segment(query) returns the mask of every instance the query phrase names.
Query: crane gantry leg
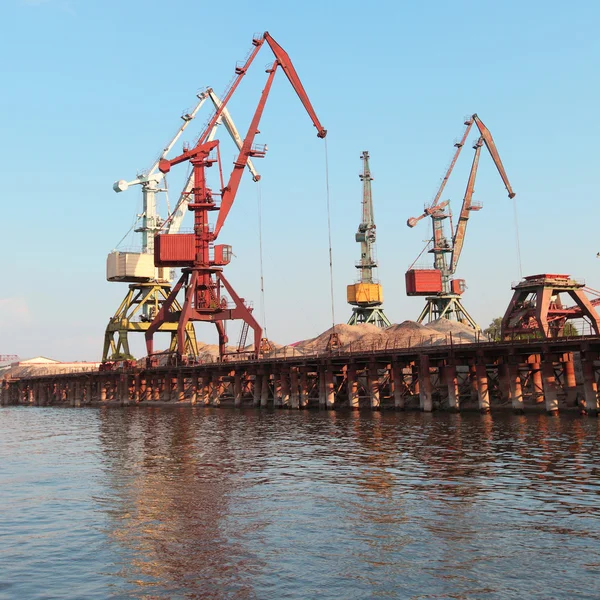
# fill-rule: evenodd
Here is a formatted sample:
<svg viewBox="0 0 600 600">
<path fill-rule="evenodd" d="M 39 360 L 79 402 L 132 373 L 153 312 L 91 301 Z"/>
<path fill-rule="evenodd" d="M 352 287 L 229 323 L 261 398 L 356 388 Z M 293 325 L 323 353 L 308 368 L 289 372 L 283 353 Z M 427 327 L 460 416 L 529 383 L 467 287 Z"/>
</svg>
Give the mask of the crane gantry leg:
<svg viewBox="0 0 600 600">
<path fill-rule="evenodd" d="M 481 331 L 480 327 L 467 311 L 462 303 L 459 295 L 455 294 L 444 295 L 427 297 L 425 306 L 417 319 L 417 323 L 428 323 L 443 318 L 455 321 L 471 327 L 476 331 Z"/>
<path fill-rule="evenodd" d="M 134 358 L 130 350 L 128 337 L 129 333 L 144 333 L 149 329 L 152 319 L 163 306 L 171 291 L 170 285 L 155 283 L 140 283 L 130 285 L 127 295 L 108 324 L 105 333 L 102 361 L 130 360 Z M 195 331 L 191 323 L 185 328 L 185 342 L 186 354 L 195 358 L 198 354 Z M 157 330 L 163 332 L 171 332 L 170 350 L 175 352 L 177 344 L 177 323 L 166 322 Z M 176 311 L 182 310 L 180 304 L 175 300 L 171 310 Z"/>
</svg>

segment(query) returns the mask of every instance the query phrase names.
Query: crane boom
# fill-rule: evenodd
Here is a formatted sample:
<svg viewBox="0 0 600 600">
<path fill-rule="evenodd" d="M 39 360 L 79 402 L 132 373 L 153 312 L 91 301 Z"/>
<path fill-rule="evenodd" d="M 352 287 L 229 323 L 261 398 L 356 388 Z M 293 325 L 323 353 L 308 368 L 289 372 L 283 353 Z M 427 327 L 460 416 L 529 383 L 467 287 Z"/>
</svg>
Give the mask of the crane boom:
<svg viewBox="0 0 600 600">
<path fill-rule="evenodd" d="M 285 51 L 272 37 L 268 32 L 264 32 L 264 38 L 271 48 L 276 57 L 278 62 L 284 71 L 287 77 L 300 99 L 318 132 L 317 135 L 320 138 L 325 138 L 327 132 L 322 126 L 306 93 L 297 73 L 289 56 Z"/>
<path fill-rule="evenodd" d="M 169 218 L 165 222 L 165 227 L 166 233 L 178 233 L 180 229 L 186 212 L 186 208 L 189 203 L 194 182 L 194 175 L 192 170 L 189 175 L 175 207 Z M 222 121 L 239 151 L 242 147 L 243 141 L 228 110 L 223 108 L 220 119 L 218 120 L 210 133 L 207 141 L 212 141 L 216 135 L 217 129 L 217 125 Z M 221 107 L 222 102 L 212 88 L 208 88 L 206 91 L 213 104 L 217 110 Z M 256 170 L 252 161 L 248 158 L 247 167 L 252 175 L 253 181 L 258 182 L 260 179 L 260 175 Z"/>
<path fill-rule="evenodd" d="M 418 217 L 412 217 L 407 220 L 407 226 L 411 228 L 415 227 L 418 222 L 427 216 L 432 214 L 430 211 L 436 207 L 457 161 L 471 129 L 473 124 L 473 118 L 465 119 L 464 125 L 466 126 L 460 141 L 455 143 L 456 150 L 449 166 L 442 180 L 439 188 L 430 206 Z"/>
<path fill-rule="evenodd" d="M 516 195 L 513 191 L 505 171 L 494 141 L 490 132 L 475 113 L 472 117 L 478 128 L 482 137 L 499 173 L 508 192 L 508 196 L 512 199 Z"/>
<path fill-rule="evenodd" d="M 223 107 L 221 114 L 221 119 L 227 131 L 239 150 L 241 149 L 243 142 L 227 108 Z M 256 182 L 260 180 L 260 176 L 256 170 L 250 158 L 247 160 L 247 166 L 252 175 L 254 181 Z M 211 88 L 208 92 L 210 98 L 217 110 L 221 107 L 221 101 Z M 213 127 L 213 136 L 215 130 Z"/>
<path fill-rule="evenodd" d="M 466 127 L 461 140 L 455 144 L 456 150 L 449 166 L 431 205 L 430 208 L 435 207 L 439 201 L 440 198 L 452 172 L 472 127 L 473 123 L 473 119 L 467 119 L 464 123 Z"/>
<path fill-rule="evenodd" d="M 250 156 L 256 156 L 260 157 L 264 156 L 266 149 L 262 150 L 252 150 L 253 140 L 258 132 L 258 126 L 263 113 L 267 98 L 271 88 L 277 68 L 279 62 L 275 62 L 269 73 L 269 77 L 261 95 L 256 111 L 250 125 L 242 146 L 226 187 L 222 190 L 221 204 L 214 230 L 214 239 L 216 239 L 233 204 L 245 168 Z"/>
<path fill-rule="evenodd" d="M 205 142 L 216 124 L 230 99 L 242 80 L 264 42 L 264 36 L 259 38 L 253 38 L 252 42 L 253 46 L 243 66 L 236 68 L 236 77 L 224 97 L 221 101 L 221 105 L 216 110 L 213 116 L 208 123 L 205 129 L 199 137 L 196 143 L 199 146 Z"/>
<path fill-rule="evenodd" d="M 252 145 L 255 137 L 258 132 L 258 128 L 277 68 L 281 66 L 309 115 L 318 132 L 317 137 L 325 138 L 327 132 L 322 126 L 311 104 L 289 56 L 267 31 L 262 40 L 266 40 L 275 55 L 276 59 L 272 67 L 268 69 L 269 75 L 257 107 L 256 111 L 245 138 L 228 183 L 222 191 L 221 207 L 219 211 L 214 231 L 214 238 L 216 239 L 232 206 L 246 165 L 251 156 L 263 157 L 266 151 L 266 146 L 261 150 L 253 150 Z"/>
<path fill-rule="evenodd" d="M 482 138 L 479 138 L 474 147 L 475 152 L 468 181 L 458 221 L 453 239 L 449 271 L 453 274 L 456 270 L 457 265 L 463 248 L 467 224 L 470 215 L 472 199 L 482 144 Z"/>
<path fill-rule="evenodd" d="M 181 117 L 184 121 L 172 139 L 163 150 L 161 154 L 150 169 L 148 175 L 155 173 L 158 168 L 160 159 L 164 158 L 171 150 L 189 124 L 195 117 L 198 112 L 207 99 L 208 95 L 208 91 L 205 91 L 198 94 L 199 101 L 191 112 L 185 114 Z"/>
</svg>

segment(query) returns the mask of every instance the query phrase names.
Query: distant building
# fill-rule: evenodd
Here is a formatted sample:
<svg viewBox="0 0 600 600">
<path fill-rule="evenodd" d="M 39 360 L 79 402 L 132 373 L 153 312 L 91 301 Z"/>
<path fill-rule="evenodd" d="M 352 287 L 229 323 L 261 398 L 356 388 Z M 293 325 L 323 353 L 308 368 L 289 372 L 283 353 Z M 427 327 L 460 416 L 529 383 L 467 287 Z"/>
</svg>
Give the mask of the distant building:
<svg viewBox="0 0 600 600">
<path fill-rule="evenodd" d="M 98 371 L 100 364 L 99 362 L 62 362 L 42 356 L 38 356 L 33 358 L 14 362 L 5 367 L 0 367 L 0 378 L 5 377 L 15 378 L 29 376 L 38 376 L 91 371 Z"/>
</svg>

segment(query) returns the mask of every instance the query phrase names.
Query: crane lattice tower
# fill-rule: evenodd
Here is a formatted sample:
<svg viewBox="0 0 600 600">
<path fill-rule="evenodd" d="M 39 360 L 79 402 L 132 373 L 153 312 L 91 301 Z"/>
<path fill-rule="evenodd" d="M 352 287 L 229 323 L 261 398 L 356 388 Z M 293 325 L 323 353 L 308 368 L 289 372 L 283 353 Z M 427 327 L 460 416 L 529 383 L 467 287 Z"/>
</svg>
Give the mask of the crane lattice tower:
<svg viewBox="0 0 600 600">
<path fill-rule="evenodd" d="M 376 227 L 374 219 L 371 184 L 372 179 L 369 163 L 369 151 L 364 151 L 361 156 L 363 163 L 363 171 L 359 176 L 363 185 L 362 210 L 362 219 L 355 237 L 361 248 L 361 259 L 355 264 L 360 274 L 357 282 L 347 286 L 347 302 L 354 307 L 348 325 L 354 325 L 368 323 L 384 328 L 392 325 L 382 309 L 383 299 L 382 285 L 375 279 L 377 265 L 375 248 L 376 236 Z"/>
</svg>

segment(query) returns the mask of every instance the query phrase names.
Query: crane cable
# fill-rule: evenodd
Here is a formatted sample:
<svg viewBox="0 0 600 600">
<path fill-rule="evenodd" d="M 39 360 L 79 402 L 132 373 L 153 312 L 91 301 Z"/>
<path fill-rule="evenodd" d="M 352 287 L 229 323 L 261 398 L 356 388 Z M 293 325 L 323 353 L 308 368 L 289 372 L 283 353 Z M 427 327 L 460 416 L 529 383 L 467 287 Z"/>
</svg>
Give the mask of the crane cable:
<svg viewBox="0 0 600 600">
<path fill-rule="evenodd" d="M 257 196 L 258 218 L 259 255 L 260 277 L 260 316 L 264 331 L 264 337 L 268 339 L 267 328 L 265 302 L 264 277 L 263 264 L 262 224 L 262 202 L 260 181 L 257 181 Z"/>
<path fill-rule="evenodd" d="M 520 245 L 519 230 L 518 225 L 517 206 L 515 197 L 513 197 L 513 204 L 514 222 L 515 230 L 516 246 L 519 274 L 520 279 L 524 278 L 523 277 L 522 263 Z"/>
<path fill-rule="evenodd" d="M 335 332 L 335 321 L 334 298 L 333 268 L 332 251 L 331 222 L 330 197 L 329 180 L 328 155 L 327 138 L 325 138 L 325 167 L 326 189 L 327 214 L 328 232 L 329 259 L 330 281 L 331 309 L 333 331 Z"/>
</svg>

